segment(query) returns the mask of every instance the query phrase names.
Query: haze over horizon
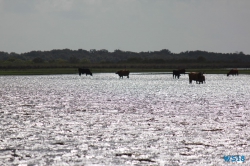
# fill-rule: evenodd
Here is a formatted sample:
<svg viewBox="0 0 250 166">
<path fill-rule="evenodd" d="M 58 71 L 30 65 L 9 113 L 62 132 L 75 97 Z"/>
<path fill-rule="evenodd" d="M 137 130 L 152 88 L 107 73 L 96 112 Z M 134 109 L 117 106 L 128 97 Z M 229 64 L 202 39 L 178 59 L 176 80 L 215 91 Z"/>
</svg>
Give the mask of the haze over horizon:
<svg viewBox="0 0 250 166">
<path fill-rule="evenodd" d="M 44 51 L 49 51 L 55 49 L 70 49 L 72 50 L 83 49 L 87 50 L 94 49 L 98 50 L 105 49 L 111 52 L 117 49 L 136 52 L 147 51 L 155 51 L 167 49 L 174 53 L 198 50 L 212 52 L 229 53 L 242 52 L 246 54 L 250 54 L 250 24 L 249 20 L 250 16 L 250 0 L 244 0 L 237 1 L 233 0 L 151 0 L 41 0 L 24 0 L 20 1 L 12 0 L 0 0 L 0 51 L 9 52 L 22 53 L 39 50 Z"/>
</svg>

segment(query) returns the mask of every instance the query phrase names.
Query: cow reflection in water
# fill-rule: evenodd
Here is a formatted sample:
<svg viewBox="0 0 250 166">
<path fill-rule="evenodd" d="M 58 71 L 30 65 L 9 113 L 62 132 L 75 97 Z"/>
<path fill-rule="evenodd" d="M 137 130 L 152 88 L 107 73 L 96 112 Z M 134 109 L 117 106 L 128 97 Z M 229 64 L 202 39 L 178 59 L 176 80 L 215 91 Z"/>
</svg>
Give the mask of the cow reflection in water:
<svg viewBox="0 0 250 166">
<path fill-rule="evenodd" d="M 128 70 L 120 70 L 115 73 L 119 75 L 119 78 L 123 78 L 123 76 L 127 76 L 128 79 L 129 77 L 129 75 L 130 71 Z"/>
<path fill-rule="evenodd" d="M 231 75 L 235 76 L 233 75 L 238 75 L 239 74 L 237 69 L 231 69 L 227 74 L 227 76 Z"/>
<path fill-rule="evenodd" d="M 89 75 L 93 76 L 92 75 L 92 73 L 89 69 L 79 68 L 78 67 L 79 76 L 81 76 L 81 74 L 86 74 L 86 76 Z"/>
<path fill-rule="evenodd" d="M 203 73 L 199 72 L 192 72 L 190 73 L 189 74 L 189 83 L 192 83 L 193 80 L 197 82 L 195 83 L 200 83 L 198 84 L 202 83 L 203 85 L 203 81 L 205 84 L 205 75 L 204 77 Z"/>
</svg>

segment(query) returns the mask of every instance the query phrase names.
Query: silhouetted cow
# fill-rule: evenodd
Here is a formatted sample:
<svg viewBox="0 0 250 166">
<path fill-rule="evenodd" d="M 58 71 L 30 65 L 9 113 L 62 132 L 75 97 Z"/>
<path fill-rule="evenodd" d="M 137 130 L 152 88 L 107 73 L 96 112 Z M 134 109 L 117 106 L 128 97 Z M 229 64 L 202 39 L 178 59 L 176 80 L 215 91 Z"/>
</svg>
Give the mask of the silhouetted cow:
<svg viewBox="0 0 250 166">
<path fill-rule="evenodd" d="M 205 84 L 205 76 L 202 76 L 204 75 L 200 72 L 192 72 L 190 73 L 189 74 L 189 83 L 192 83 L 192 80 L 196 81 L 196 84 L 198 81 L 199 84 L 204 82 Z"/>
<path fill-rule="evenodd" d="M 119 75 L 119 78 L 123 78 L 123 76 L 127 76 L 128 79 L 129 77 L 129 75 L 130 71 L 128 70 L 120 70 L 115 73 Z"/>
<path fill-rule="evenodd" d="M 178 69 L 179 73 L 181 74 L 185 74 L 186 70 L 184 69 Z"/>
<path fill-rule="evenodd" d="M 180 69 L 176 70 L 173 70 L 173 78 L 176 78 L 176 76 L 179 80 L 179 76 L 180 78 L 181 74 L 185 74 L 186 70 L 184 69 Z"/>
<path fill-rule="evenodd" d="M 176 76 L 179 80 L 180 74 L 179 70 L 173 70 L 173 78 L 176 78 Z"/>
<path fill-rule="evenodd" d="M 227 74 L 227 76 L 232 75 L 238 75 L 238 70 L 236 69 L 231 69 Z"/>
<path fill-rule="evenodd" d="M 82 73 L 83 74 L 85 74 L 87 75 L 85 76 L 90 75 L 92 76 L 92 72 L 88 69 L 78 68 L 79 74 L 80 77 Z"/>
<path fill-rule="evenodd" d="M 205 84 L 205 76 L 203 74 L 201 77 L 201 80 L 199 80 L 199 83 L 203 83 L 204 82 Z"/>
</svg>

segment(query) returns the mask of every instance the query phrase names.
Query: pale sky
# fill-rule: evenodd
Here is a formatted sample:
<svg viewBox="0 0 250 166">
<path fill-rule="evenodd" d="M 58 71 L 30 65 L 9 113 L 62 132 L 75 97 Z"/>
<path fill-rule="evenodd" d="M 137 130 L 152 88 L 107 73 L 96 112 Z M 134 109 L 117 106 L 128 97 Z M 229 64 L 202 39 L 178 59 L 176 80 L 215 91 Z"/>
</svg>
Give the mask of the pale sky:
<svg viewBox="0 0 250 166">
<path fill-rule="evenodd" d="M 242 51 L 246 54 L 250 54 L 250 0 L 0 0 L 0 51 L 22 53 L 39 50 L 44 51 L 49 51 L 55 49 L 67 49 L 75 50 L 82 49 L 87 50 L 94 49 L 98 50 L 102 49 L 106 49 L 111 52 L 117 49 L 136 52 L 147 51 L 158 51 L 162 49 L 168 49 L 172 52 L 176 53 L 199 50 L 211 52 L 230 53 L 238 52 Z"/>
</svg>

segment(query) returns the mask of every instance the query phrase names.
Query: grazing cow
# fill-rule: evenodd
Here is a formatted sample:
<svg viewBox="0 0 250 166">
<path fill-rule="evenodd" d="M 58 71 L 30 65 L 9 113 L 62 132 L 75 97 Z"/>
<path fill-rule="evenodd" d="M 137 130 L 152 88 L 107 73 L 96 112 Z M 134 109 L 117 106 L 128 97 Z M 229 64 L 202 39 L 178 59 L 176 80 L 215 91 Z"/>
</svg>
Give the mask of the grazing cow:
<svg viewBox="0 0 250 166">
<path fill-rule="evenodd" d="M 115 73 L 119 75 L 119 78 L 123 78 L 123 76 L 127 76 L 128 79 L 129 77 L 129 75 L 130 71 L 128 70 L 120 70 Z"/>
<path fill-rule="evenodd" d="M 180 71 L 178 70 L 173 70 L 173 78 L 176 78 L 176 76 L 179 80 L 180 75 Z"/>
<path fill-rule="evenodd" d="M 89 69 L 79 68 L 78 67 L 79 75 L 80 77 L 82 73 L 83 74 L 86 74 L 86 76 L 89 75 L 93 76 L 92 75 L 92 73 Z"/>
<path fill-rule="evenodd" d="M 180 74 L 184 74 L 185 75 L 186 70 L 184 69 L 178 69 L 178 70 Z"/>
<path fill-rule="evenodd" d="M 198 81 L 199 84 L 205 82 L 205 76 L 202 76 L 204 75 L 200 72 L 193 72 L 189 73 L 189 83 L 192 83 L 192 80 L 196 81 L 196 84 Z"/>
<path fill-rule="evenodd" d="M 231 69 L 227 74 L 227 76 L 231 75 L 235 76 L 233 75 L 238 75 L 238 70 L 236 69 Z"/>
</svg>

